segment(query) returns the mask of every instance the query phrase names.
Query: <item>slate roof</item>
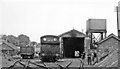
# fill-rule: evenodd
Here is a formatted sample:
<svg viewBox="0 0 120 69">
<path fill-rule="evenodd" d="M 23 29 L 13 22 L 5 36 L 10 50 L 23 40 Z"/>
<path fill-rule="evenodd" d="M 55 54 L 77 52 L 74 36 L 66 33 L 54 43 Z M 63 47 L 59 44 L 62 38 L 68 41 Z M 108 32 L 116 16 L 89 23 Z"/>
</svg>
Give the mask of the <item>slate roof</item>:
<svg viewBox="0 0 120 69">
<path fill-rule="evenodd" d="M 105 41 L 111 38 L 114 38 L 118 40 L 119 42 L 120 40 L 117 36 L 112 33 L 113 34 L 111 34 L 102 40 L 97 43 L 100 44 Z"/>
</svg>

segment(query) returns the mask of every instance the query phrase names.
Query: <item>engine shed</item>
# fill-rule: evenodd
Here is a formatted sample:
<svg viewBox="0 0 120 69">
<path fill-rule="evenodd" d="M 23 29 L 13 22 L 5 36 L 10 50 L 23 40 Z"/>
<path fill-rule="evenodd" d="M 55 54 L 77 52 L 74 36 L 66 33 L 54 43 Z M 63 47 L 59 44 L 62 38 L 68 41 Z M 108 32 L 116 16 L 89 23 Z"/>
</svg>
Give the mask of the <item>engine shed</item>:
<svg viewBox="0 0 120 69">
<path fill-rule="evenodd" d="M 63 58 L 80 58 L 82 53 L 85 51 L 85 39 L 86 35 L 85 34 L 74 29 L 71 30 L 60 35 L 59 34 L 60 42 L 60 48 L 61 46 L 60 50 L 61 48 L 61 53 Z"/>
</svg>

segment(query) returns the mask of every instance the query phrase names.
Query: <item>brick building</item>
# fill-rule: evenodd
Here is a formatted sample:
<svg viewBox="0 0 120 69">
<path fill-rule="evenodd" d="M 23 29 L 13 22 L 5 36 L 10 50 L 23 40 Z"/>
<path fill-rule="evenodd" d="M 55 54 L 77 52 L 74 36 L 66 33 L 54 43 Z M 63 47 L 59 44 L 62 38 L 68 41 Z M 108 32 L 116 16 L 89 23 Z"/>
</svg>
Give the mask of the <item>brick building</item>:
<svg viewBox="0 0 120 69">
<path fill-rule="evenodd" d="M 110 54 L 116 50 L 118 50 L 118 42 L 120 42 L 120 39 L 116 36 L 113 34 L 111 34 L 102 40 L 98 42 L 98 49 L 99 50 L 98 53 L 99 51 L 98 56 L 100 59 L 102 57 Z"/>
</svg>

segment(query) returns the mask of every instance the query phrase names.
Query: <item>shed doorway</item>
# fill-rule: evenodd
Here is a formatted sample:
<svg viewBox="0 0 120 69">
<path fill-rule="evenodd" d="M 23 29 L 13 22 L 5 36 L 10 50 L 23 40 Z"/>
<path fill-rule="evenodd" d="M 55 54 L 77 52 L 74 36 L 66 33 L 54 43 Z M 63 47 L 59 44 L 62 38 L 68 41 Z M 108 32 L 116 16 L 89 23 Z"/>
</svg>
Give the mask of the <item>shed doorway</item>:
<svg viewBox="0 0 120 69">
<path fill-rule="evenodd" d="M 82 53 L 83 53 L 84 49 L 84 37 L 63 37 L 63 57 L 68 58 L 80 58 Z"/>
</svg>

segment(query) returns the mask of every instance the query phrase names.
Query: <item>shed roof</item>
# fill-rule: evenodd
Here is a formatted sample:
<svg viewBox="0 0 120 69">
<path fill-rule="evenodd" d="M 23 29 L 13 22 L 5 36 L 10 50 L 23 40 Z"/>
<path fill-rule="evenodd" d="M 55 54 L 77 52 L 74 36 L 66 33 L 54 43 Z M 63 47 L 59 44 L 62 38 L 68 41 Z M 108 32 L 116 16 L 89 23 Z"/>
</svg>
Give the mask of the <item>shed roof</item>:
<svg viewBox="0 0 120 69">
<path fill-rule="evenodd" d="M 61 37 L 67 34 L 69 34 L 74 37 L 75 36 L 77 35 L 75 34 L 79 34 L 85 36 L 85 34 L 81 32 L 74 29 L 71 30 L 57 36 Z"/>
<path fill-rule="evenodd" d="M 8 45 L 4 43 L 2 43 L 2 50 L 15 50 L 13 48 Z"/>
<path fill-rule="evenodd" d="M 107 37 L 97 43 L 100 44 L 107 40 L 111 38 L 114 38 L 118 40 L 119 42 L 120 40 L 117 36 L 112 33 L 113 34 L 108 35 Z"/>
<path fill-rule="evenodd" d="M 3 48 L 7 50 L 18 50 L 17 46 L 14 45 L 5 41 L 2 41 L 2 50 Z M 3 46 L 4 43 L 6 45 Z"/>
</svg>

